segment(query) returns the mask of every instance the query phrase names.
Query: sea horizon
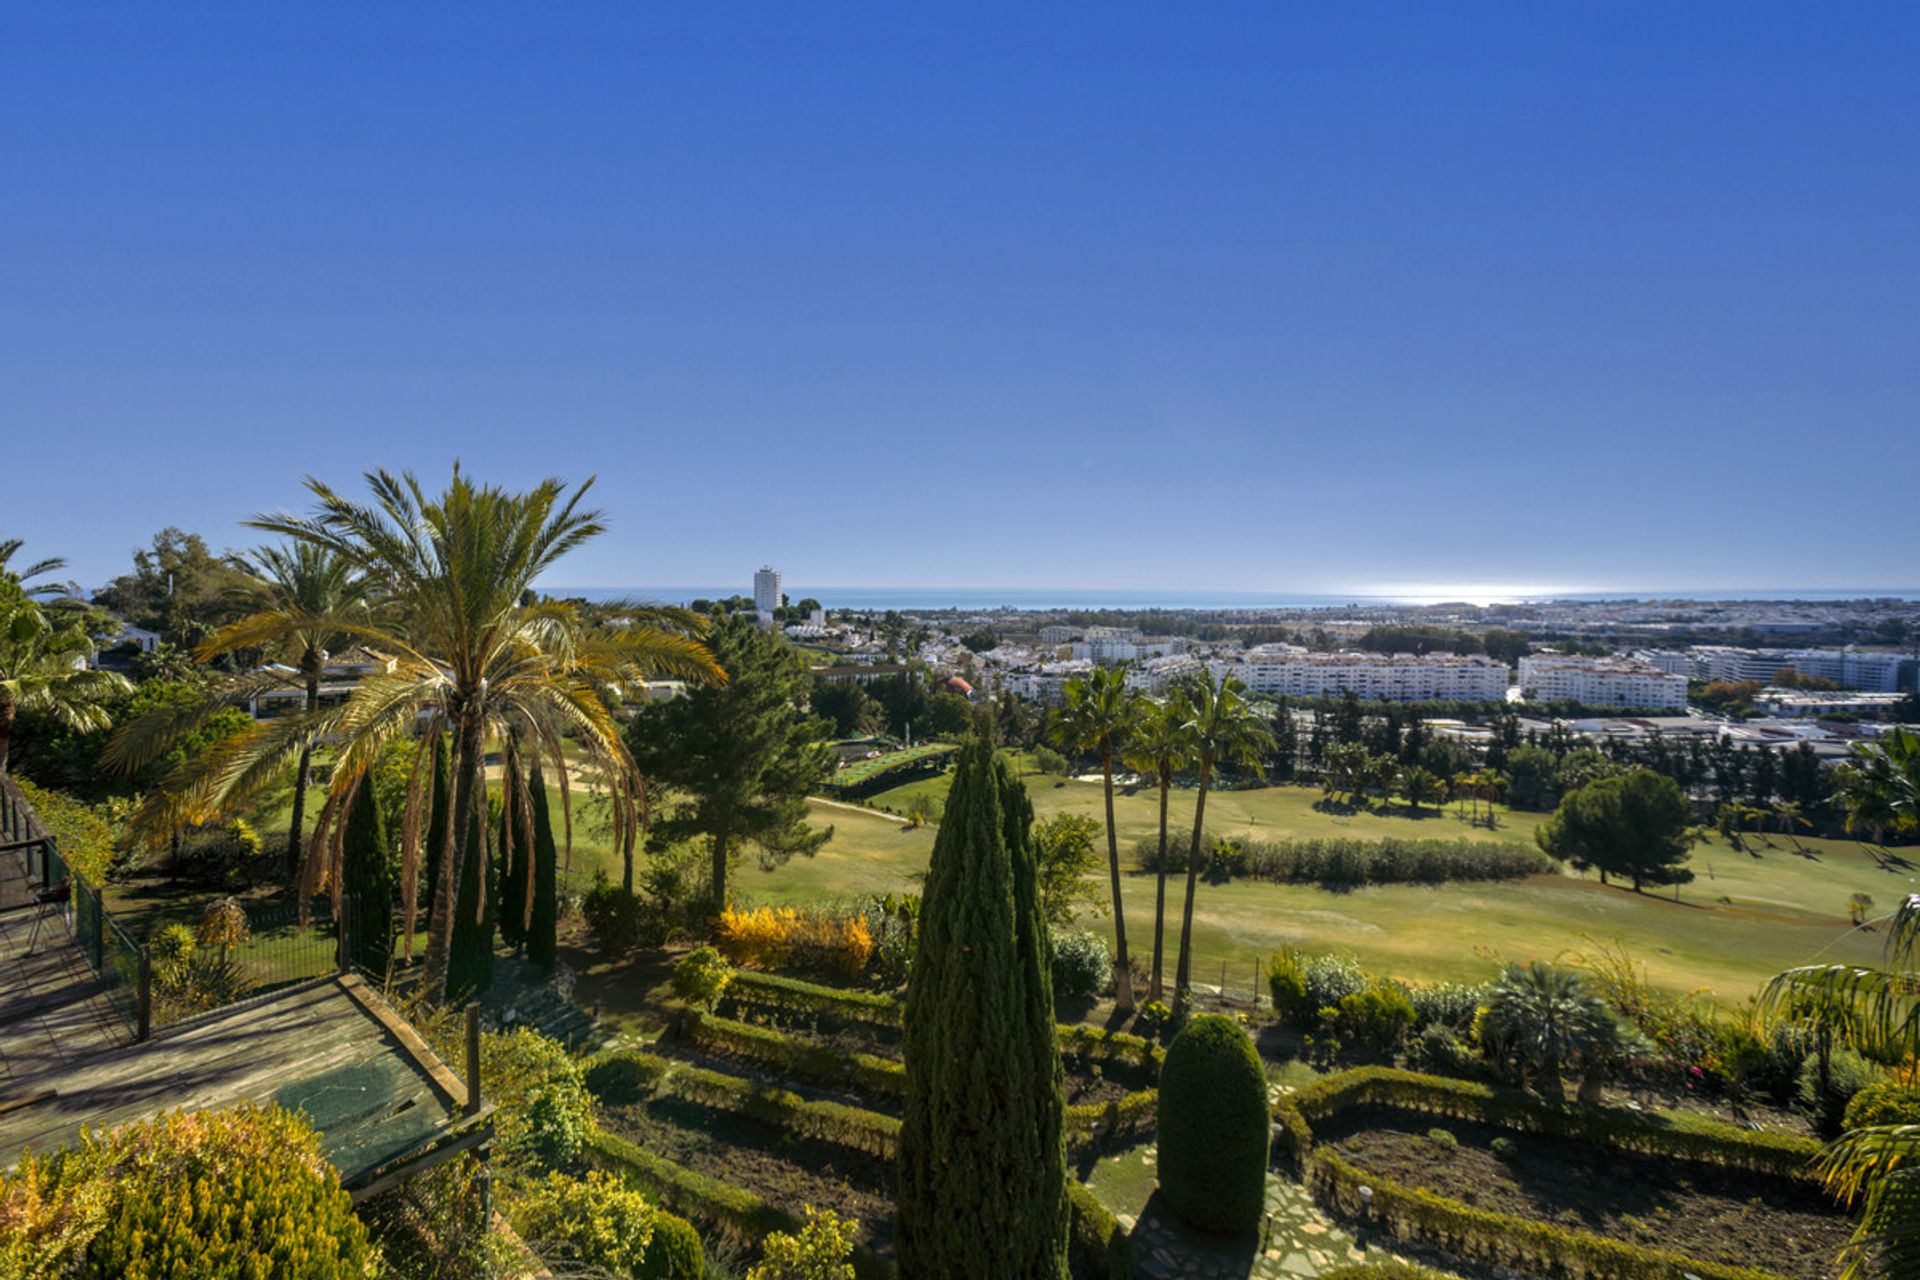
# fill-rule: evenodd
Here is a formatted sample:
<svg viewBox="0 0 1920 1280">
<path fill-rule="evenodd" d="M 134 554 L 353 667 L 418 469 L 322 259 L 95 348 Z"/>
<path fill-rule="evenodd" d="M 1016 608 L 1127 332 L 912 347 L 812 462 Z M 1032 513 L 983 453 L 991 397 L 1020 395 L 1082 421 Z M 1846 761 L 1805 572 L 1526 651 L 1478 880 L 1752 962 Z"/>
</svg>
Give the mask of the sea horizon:
<svg viewBox="0 0 1920 1280">
<path fill-rule="evenodd" d="M 1869 599 L 1920 600 L 1920 588 L 1653 590 L 1459 595 L 1379 593 L 1292 592 L 1217 589 L 1186 590 L 1149 588 L 809 586 L 783 583 L 783 592 L 791 602 L 814 597 L 827 609 L 927 611 L 1153 610 L 1158 609 L 1195 611 L 1419 607 L 1455 603 L 1484 607 L 1521 604 L 1693 601 L 1704 604 L 1751 602 L 1832 603 Z M 693 600 L 752 595 L 751 582 L 730 585 L 606 587 L 542 586 L 544 594 L 601 602 L 629 601 L 684 605 Z"/>
</svg>

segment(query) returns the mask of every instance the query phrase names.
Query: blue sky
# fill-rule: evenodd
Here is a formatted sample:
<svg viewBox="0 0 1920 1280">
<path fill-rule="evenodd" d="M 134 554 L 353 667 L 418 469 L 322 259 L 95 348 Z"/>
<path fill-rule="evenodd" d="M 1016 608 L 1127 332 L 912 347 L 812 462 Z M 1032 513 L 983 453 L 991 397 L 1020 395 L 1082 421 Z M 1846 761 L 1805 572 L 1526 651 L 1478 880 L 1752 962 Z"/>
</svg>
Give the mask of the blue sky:
<svg viewBox="0 0 1920 1280">
<path fill-rule="evenodd" d="M 1573 588 L 1915 586 L 1912 486 L 1920 444 L 1920 15 L 1914 4 L 1264 4 L 920 6 L 916 5 L 7 6 L 0 16 L 0 528 L 98 582 L 166 523 L 244 546 L 243 515 L 298 503 L 306 472 L 346 485 L 373 464 L 443 476 L 454 458 L 500 482 L 596 474 L 613 530 L 558 577 L 581 586 L 744 581 L 766 559 L 796 583 L 1104 586 L 1356 591 L 1409 584 L 1506 583 Z"/>
</svg>

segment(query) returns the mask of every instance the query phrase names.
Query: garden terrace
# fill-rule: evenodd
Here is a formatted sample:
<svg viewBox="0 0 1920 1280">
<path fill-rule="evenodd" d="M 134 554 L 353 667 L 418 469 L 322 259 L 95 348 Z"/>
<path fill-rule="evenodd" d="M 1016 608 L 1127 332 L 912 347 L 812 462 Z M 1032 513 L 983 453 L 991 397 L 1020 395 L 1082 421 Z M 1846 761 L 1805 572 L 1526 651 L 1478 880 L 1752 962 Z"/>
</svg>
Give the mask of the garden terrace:
<svg viewBox="0 0 1920 1280">
<path fill-rule="evenodd" d="M 1429 1242 L 1470 1261 L 1549 1275 L 1613 1277 L 1690 1273 L 1706 1280 L 1754 1280 L 1768 1275 L 1823 1280 L 1851 1230 L 1850 1220 L 1822 1191 L 1812 1172 L 1819 1145 L 1802 1137 L 1744 1131 L 1701 1120 L 1546 1103 L 1511 1090 L 1369 1067 L 1306 1086 L 1276 1107 L 1280 1148 L 1300 1160 L 1305 1180 L 1321 1200 L 1349 1217 L 1362 1213 L 1361 1187 L 1371 1187 L 1370 1220 L 1403 1239 Z"/>
<path fill-rule="evenodd" d="M 822 786 L 836 795 L 854 795 L 878 788 L 897 785 L 919 774 L 935 772 L 944 766 L 946 758 L 959 748 L 952 743 L 930 743 L 855 762 L 837 770 Z"/>
</svg>

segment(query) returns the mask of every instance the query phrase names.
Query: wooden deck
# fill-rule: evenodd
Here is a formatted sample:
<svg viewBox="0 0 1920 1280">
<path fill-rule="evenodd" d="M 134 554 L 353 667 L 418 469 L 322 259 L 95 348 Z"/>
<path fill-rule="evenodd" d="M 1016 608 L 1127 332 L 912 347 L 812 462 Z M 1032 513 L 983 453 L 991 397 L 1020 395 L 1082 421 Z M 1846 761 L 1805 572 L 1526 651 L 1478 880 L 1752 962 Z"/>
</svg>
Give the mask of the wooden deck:
<svg viewBox="0 0 1920 1280">
<path fill-rule="evenodd" d="M 241 1101 L 272 1102 L 305 1113 L 319 1131 L 323 1148 L 348 1187 L 363 1195 L 391 1184 L 396 1167 L 415 1167 L 485 1143 L 492 1130 L 486 1114 L 467 1116 L 465 1087 L 374 991 L 357 977 L 330 975 L 175 1023 L 140 1043 L 133 1038 L 124 988 L 104 987 L 88 966 L 61 913 L 32 906 L 19 858 L 0 852 L 0 1168 L 12 1167 L 26 1149 L 47 1150 L 73 1142 L 82 1128 L 112 1128 L 169 1110 L 215 1108 Z M 38 917 L 41 932 L 30 954 L 26 945 Z"/>
</svg>

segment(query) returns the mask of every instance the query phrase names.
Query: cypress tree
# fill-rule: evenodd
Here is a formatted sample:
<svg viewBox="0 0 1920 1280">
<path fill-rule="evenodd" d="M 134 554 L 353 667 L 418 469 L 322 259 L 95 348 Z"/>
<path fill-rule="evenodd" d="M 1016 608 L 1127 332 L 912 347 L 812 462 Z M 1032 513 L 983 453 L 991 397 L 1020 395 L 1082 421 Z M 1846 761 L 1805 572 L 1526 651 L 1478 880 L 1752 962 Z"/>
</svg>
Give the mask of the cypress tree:
<svg viewBox="0 0 1920 1280">
<path fill-rule="evenodd" d="M 416 907 L 422 919 L 430 918 L 435 901 L 444 841 L 451 812 L 452 796 L 450 753 L 445 732 L 438 732 L 433 747 L 433 780 L 425 843 L 425 864 L 416 894 Z"/>
<path fill-rule="evenodd" d="M 348 899 L 348 931 L 349 953 L 352 964 L 363 971 L 384 978 L 391 955 L 394 935 L 393 894 L 389 847 L 383 819 L 370 778 L 362 780 L 349 804 L 342 843 L 343 883 Z"/>
<path fill-rule="evenodd" d="M 491 902 L 492 876 L 491 857 L 483 856 L 484 824 L 487 820 L 485 807 L 476 805 L 473 819 L 466 834 L 468 843 L 461 859 L 462 876 L 456 894 L 447 979 L 447 997 L 450 1002 L 474 998 L 486 990 L 492 983 L 494 915 Z"/>
<path fill-rule="evenodd" d="M 557 901 L 557 850 L 552 831 L 544 780 L 537 758 L 529 771 L 529 785 L 534 842 L 533 851 L 533 909 L 526 942 L 528 958 L 538 967 L 551 972 L 556 961 Z"/>
<path fill-rule="evenodd" d="M 1067 1256 L 1062 1076 L 1049 987 L 1050 944 L 1040 906 L 1030 829 L 1032 810 L 1023 786 L 985 740 L 975 737 L 961 751 L 925 885 L 919 937 L 905 1009 L 906 1106 L 899 1142 L 897 1253 L 900 1273 L 921 1280 L 991 1276 L 1063 1280 Z"/>
<path fill-rule="evenodd" d="M 500 931 L 503 941 L 517 949 L 523 944 L 525 936 L 525 876 L 531 853 L 525 846 L 518 810 L 520 800 L 513 776 L 507 776 L 503 786 L 503 805 L 499 840 L 496 846 L 501 864 L 498 898 Z"/>
</svg>

